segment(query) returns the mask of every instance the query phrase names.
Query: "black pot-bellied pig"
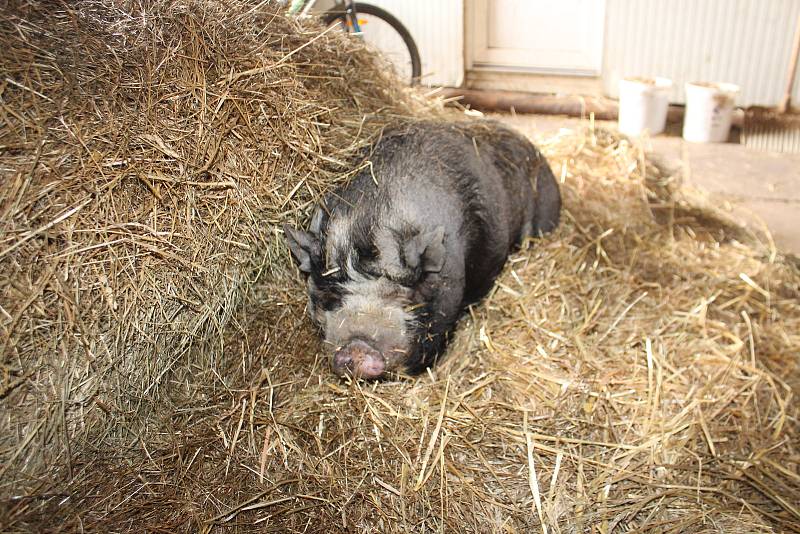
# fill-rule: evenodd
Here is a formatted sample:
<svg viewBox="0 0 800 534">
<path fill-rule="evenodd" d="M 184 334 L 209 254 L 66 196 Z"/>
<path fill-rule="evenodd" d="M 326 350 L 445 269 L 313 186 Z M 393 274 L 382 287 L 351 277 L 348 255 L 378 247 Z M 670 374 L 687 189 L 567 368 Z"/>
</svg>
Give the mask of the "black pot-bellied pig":
<svg viewBox="0 0 800 534">
<path fill-rule="evenodd" d="M 558 223 L 561 202 L 558 187 L 547 161 L 525 137 L 491 120 L 474 122 L 426 122 L 410 124 L 386 132 L 372 148 L 368 164 L 350 183 L 330 193 L 313 215 L 308 233 L 286 226 L 287 241 L 301 271 L 306 274 L 309 297 L 308 310 L 332 351 L 332 366 L 335 373 L 373 379 L 397 370 L 415 374 L 436 362 L 464 306 L 485 296 L 513 248 L 524 238 L 551 231 Z"/>
</svg>

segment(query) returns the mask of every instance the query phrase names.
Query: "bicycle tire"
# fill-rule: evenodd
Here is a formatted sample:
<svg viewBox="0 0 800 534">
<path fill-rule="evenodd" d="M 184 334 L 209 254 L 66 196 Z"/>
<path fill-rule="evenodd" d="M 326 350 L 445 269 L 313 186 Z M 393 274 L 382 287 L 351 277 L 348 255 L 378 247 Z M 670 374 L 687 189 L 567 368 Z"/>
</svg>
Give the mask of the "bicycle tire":
<svg viewBox="0 0 800 534">
<path fill-rule="evenodd" d="M 361 13 L 373 16 L 380 19 L 391 27 L 402 39 L 409 53 L 411 64 L 411 85 L 415 85 L 419 82 L 421 75 L 421 61 L 418 49 L 410 33 L 402 23 L 393 15 L 380 7 L 373 5 L 358 2 L 359 3 L 354 3 L 354 8 L 357 13 Z M 340 10 L 331 10 L 323 15 L 322 19 L 327 27 L 338 21 L 346 23 L 346 13 Z"/>
</svg>

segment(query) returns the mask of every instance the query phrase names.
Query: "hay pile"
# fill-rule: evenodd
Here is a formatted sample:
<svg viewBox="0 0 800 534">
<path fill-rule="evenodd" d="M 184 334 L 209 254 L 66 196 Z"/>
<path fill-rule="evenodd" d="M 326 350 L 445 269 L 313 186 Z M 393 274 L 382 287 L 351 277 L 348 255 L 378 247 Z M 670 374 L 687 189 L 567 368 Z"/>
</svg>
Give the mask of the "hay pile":
<svg viewBox="0 0 800 534">
<path fill-rule="evenodd" d="M 221 372 L 222 333 L 257 277 L 286 271 L 277 223 L 302 219 L 315 197 L 354 170 L 348 164 L 353 155 L 378 134 L 384 123 L 431 107 L 405 92 L 382 62 L 355 40 L 283 17 L 277 7 L 246 2 L 192 1 L 117 2 L 109 0 L 61 3 L 14 1 L 0 11 L 0 167 L 3 177 L 0 187 L 0 328 L 2 332 L 2 385 L 0 389 L 0 494 L 6 498 L 38 492 L 43 480 L 77 474 L 84 444 L 120 439 L 147 430 L 147 416 L 162 403 L 164 377 L 180 380 L 200 369 Z"/>
<path fill-rule="evenodd" d="M 343 383 L 330 373 L 303 310 L 305 294 L 275 236 L 275 222 L 305 214 L 309 201 L 349 168 L 343 163 L 392 115 L 418 114 L 424 105 L 408 100 L 391 81 L 344 60 L 366 57 L 325 36 L 300 49 L 320 32 L 245 10 L 225 11 L 206 1 L 202 9 L 165 10 L 151 27 L 139 10 L 111 12 L 89 3 L 65 14 L 27 13 L 27 26 L 3 13 L 2 39 L 28 39 L 27 77 L 6 66 L 19 48 L 3 47 L 4 72 L 27 89 L 5 82 L 1 105 L 12 126 L 2 133 L 4 182 L 2 275 L 4 312 L 3 454 L 1 526 L 10 531 L 365 532 L 787 532 L 800 530 L 800 433 L 796 395 L 800 389 L 800 268 L 791 261 L 680 192 L 675 176 L 647 160 L 639 148 L 613 134 L 591 128 L 537 140 L 561 179 L 566 211 L 560 230 L 514 255 L 490 296 L 465 317 L 447 359 L 430 373 L 412 380 L 367 384 Z M 46 54 L 71 47 L 60 63 Z M 270 30 L 257 37 L 247 30 L 267 24 Z M 79 48 L 97 51 L 89 58 L 76 54 Z M 243 287 L 262 273 L 252 292 Z M 351 68 L 362 78 L 337 74 Z M 251 68 L 256 76 L 235 77 Z"/>
</svg>

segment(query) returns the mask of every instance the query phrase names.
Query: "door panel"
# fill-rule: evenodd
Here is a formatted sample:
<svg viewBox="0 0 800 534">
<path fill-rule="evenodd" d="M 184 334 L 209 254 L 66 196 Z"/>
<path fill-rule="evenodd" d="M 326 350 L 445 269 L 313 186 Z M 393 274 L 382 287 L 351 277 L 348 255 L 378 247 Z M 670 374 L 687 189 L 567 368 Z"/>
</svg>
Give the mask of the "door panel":
<svg viewBox="0 0 800 534">
<path fill-rule="evenodd" d="M 604 20 L 604 0 L 475 0 L 470 32 L 473 41 L 471 62 L 476 66 L 518 70 L 585 75 L 597 75 L 601 70 Z"/>
</svg>

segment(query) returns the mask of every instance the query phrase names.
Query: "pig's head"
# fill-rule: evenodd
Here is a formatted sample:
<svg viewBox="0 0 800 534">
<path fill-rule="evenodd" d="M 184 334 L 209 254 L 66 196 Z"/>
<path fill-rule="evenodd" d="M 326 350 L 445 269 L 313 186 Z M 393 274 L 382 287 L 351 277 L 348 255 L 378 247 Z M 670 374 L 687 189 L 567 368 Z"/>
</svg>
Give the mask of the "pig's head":
<svg viewBox="0 0 800 534">
<path fill-rule="evenodd" d="M 362 228 L 350 221 L 331 221 L 319 210 L 312 220 L 309 233 L 284 226 L 288 245 L 302 272 L 307 276 L 308 313 L 321 331 L 326 345 L 331 351 L 331 367 L 336 374 L 373 379 L 394 372 L 416 370 L 424 363 L 427 329 L 425 323 L 429 314 L 427 293 L 431 292 L 430 274 L 441 271 L 445 256 L 443 241 L 444 230 L 440 227 L 426 232 L 408 228 L 401 232 L 380 228 Z"/>
</svg>

